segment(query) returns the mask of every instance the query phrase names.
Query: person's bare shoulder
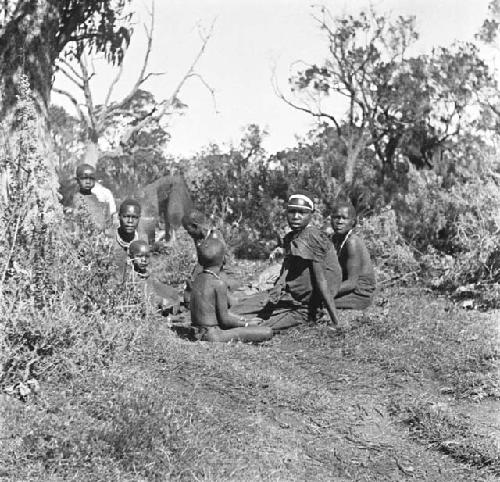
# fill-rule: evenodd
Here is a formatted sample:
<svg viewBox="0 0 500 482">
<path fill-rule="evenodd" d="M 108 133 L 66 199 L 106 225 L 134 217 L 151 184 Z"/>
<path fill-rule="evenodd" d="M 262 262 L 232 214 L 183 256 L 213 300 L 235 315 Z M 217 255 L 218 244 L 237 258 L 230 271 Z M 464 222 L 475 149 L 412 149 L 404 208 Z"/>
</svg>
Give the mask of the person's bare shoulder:
<svg viewBox="0 0 500 482">
<path fill-rule="evenodd" d="M 216 279 L 214 278 L 210 283 L 217 291 L 226 290 L 227 290 L 227 285 L 223 279 Z"/>
<path fill-rule="evenodd" d="M 357 250 L 364 246 L 364 242 L 360 236 L 355 234 L 353 234 L 347 239 L 346 243 L 346 247 L 349 249 L 353 249 Z"/>
</svg>

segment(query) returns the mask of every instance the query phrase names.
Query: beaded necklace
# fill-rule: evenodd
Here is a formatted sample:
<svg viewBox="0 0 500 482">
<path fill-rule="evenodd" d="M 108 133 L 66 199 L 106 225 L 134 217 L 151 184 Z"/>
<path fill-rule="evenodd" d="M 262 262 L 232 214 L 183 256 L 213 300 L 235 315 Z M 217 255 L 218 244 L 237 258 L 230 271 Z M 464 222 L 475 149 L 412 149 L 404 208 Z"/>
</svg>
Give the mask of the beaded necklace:
<svg viewBox="0 0 500 482">
<path fill-rule="evenodd" d="M 208 269 L 203 269 L 203 273 L 205 273 L 209 274 L 213 276 L 217 279 L 219 280 L 221 279 L 219 275 L 216 273 Z"/>
<path fill-rule="evenodd" d="M 121 237 L 117 228 L 116 233 L 116 240 L 121 247 L 125 250 L 128 250 L 129 246 L 130 246 L 131 242 L 136 241 L 138 238 L 138 234 L 136 230 L 134 233 L 134 239 L 129 242 L 125 242 Z"/>
<path fill-rule="evenodd" d="M 337 253 L 339 256 L 346 242 L 353 230 L 354 229 L 350 229 L 344 238 L 338 249 L 336 249 L 337 251 Z"/>
</svg>

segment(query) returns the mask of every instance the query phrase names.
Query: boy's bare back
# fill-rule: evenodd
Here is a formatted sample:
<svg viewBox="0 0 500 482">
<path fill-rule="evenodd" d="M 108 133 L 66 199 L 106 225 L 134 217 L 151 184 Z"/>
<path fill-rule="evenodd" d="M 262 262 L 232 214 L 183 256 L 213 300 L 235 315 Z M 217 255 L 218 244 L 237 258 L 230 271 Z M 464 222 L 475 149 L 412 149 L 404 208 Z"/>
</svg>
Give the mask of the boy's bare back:
<svg viewBox="0 0 500 482">
<path fill-rule="evenodd" d="M 219 311 L 217 307 L 225 302 L 227 307 L 227 287 L 222 280 L 210 273 L 202 272 L 195 279 L 192 286 L 192 292 L 190 305 L 191 311 L 191 320 L 193 325 L 201 327 L 205 327 L 218 326 L 219 324 L 217 315 Z"/>
</svg>

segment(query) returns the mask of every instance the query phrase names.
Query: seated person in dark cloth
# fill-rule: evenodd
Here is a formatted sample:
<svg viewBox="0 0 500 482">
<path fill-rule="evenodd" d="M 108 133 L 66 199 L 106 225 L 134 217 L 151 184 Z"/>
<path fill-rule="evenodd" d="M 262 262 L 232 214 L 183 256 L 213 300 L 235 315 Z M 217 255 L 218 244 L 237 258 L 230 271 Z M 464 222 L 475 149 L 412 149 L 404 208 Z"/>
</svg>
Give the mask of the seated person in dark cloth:
<svg viewBox="0 0 500 482">
<path fill-rule="evenodd" d="M 100 202 L 98 199 L 92 192 L 96 182 L 96 172 L 94 167 L 88 164 L 82 164 L 77 167 L 76 174 L 76 178 L 78 186 L 78 191 L 73 195 L 72 205 L 75 210 L 83 208 L 88 211 L 94 224 L 101 229 L 105 229 L 111 222 L 111 217 L 108 203 Z"/>
<path fill-rule="evenodd" d="M 261 325 L 272 327 L 275 332 L 317 319 L 319 308 L 324 304 L 329 316 L 329 323 L 342 328 L 333 299 L 341 279 L 341 271 L 334 248 L 328 236 L 315 227 L 309 225 L 314 211 L 313 197 L 305 191 L 297 191 L 289 197 L 287 208 L 287 218 L 291 231 L 285 236 L 284 243 L 285 257 L 282 266 L 280 276 L 275 285 L 269 292 L 259 293 L 238 304 L 233 310 L 240 314 L 252 314 L 265 320 Z"/>
<path fill-rule="evenodd" d="M 188 233 L 194 242 L 197 254 L 200 245 L 209 238 L 215 238 L 219 239 L 225 244 L 222 234 L 218 230 L 211 228 L 205 215 L 201 212 L 197 210 L 192 210 L 184 216 L 182 222 L 184 228 Z M 198 262 L 192 271 L 190 279 L 186 281 L 184 296 L 185 306 L 189 307 L 192 282 L 203 269 Z M 227 276 L 226 255 L 223 268 L 220 275 L 227 285 L 229 290 L 228 296 L 229 300 L 229 304 L 231 307 L 234 303 L 231 293 L 233 289 L 237 288 L 239 283 Z"/>
<path fill-rule="evenodd" d="M 353 232 L 356 222 L 356 212 L 352 204 L 348 202 L 338 202 L 333 207 L 331 214 L 331 221 L 334 232 L 332 238 L 342 270 L 342 282 L 335 296 L 335 304 L 338 309 L 365 309 L 371 304 L 376 285 L 374 270 L 369 253 L 362 239 Z"/>
<path fill-rule="evenodd" d="M 129 259 L 131 265 L 126 277 L 125 282 L 132 285 L 144 295 L 148 305 L 155 311 L 159 310 L 164 314 L 173 313 L 177 313 L 179 306 L 179 299 L 177 291 L 172 287 L 161 282 L 152 276 L 149 269 L 150 263 L 151 250 L 149 245 L 146 241 L 140 240 L 131 241 L 128 251 Z"/>
<path fill-rule="evenodd" d="M 198 261 L 203 270 L 193 280 L 190 306 L 191 316 L 191 324 L 198 329 L 200 341 L 223 342 L 233 341 L 254 342 L 260 342 L 272 338 L 272 328 L 256 326 L 260 320 L 248 320 L 232 313 L 228 310 L 227 286 L 220 276 L 225 253 L 225 245 L 220 238 L 209 237 L 198 245 Z"/>
</svg>

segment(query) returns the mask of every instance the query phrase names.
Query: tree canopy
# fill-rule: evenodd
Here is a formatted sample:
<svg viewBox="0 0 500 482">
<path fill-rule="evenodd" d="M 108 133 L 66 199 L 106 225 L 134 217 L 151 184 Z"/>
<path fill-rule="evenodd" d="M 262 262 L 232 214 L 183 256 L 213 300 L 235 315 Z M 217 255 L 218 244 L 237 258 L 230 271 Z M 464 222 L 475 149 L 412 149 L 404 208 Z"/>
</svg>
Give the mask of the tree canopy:
<svg viewBox="0 0 500 482">
<path fill-rule="evenodd" d="M 125 7 L 130 0 L 20 0 L 1 3 L 0 11 L 0 87 L 2 94 L 0 105 L 0 114 L 5 115 L 15 102 L 19 79 L 22 73 L 27 75 L 40 110 L 47 111 L 55 62 L 60 55 L 77 56 L 83 48 L 93 52 L 102 52 L 110 62 L 120 63 L 123 57 L 124 50 L 129 43 L 131 34 L 130 15 L 125 13 Z"/>
<path fill-rule="evenodd" d="M 395 164 L 402 156 L 418 168 L 429 167 L 436 151 L 446 140 L 460 132 L 463 120 L 471 112 L 470 107 L 478 103 L 479 96 L 492 82 L 488 67 L 479 56 L 477 47 L 470 43 L 460 43 L 448 48 L 436 48 L 431 53 L 414 56 L 410 55 L 410 47 L 418 38 L 414 17 L 400 17 L 392 21 L 388 16 L 362 12 L 357 16 L 333 17 L 325 8 L 317 19 L 328 45 L 329 54 L 323 63 L 310 65 L 296 71 L 289 81 L 296 100 L 281 94 L 282 98 L 292 106 L 306 112 L 330 125 L 343 145 L 346 157 L 344 179 L 347 184 L 351 184 L 361 156 L 370 148 L 378 162 L 380 175 L 384 176 L 394 168 Z M 344 99 L 345 111 L 340 114 L 334 109 L 324 109 L 322 101 L 331 96 Z"/>
</svg>

